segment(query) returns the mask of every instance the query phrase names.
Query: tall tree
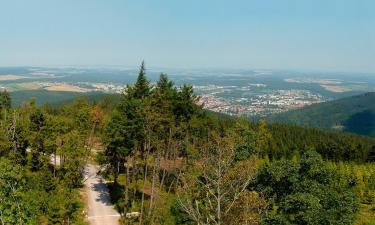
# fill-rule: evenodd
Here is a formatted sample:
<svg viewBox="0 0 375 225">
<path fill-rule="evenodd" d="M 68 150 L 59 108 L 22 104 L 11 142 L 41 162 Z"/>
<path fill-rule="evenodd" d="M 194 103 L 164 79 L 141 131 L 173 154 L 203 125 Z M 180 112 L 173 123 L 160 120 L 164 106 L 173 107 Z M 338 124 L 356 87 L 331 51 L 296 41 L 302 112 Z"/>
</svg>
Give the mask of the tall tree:
<svg viewBox="0 0 375 225">
<path fill-rule="evenodd" d="M 174 113 L 177 119 L 181 121 L 186 121 L 190 120 L 192 116 L 198 112 L 202 107 L 201 105 L 198 105 L 199 98 L 198 96 L 194 94 L 193 87 L 188 85 L 183 85 L 178 92 L 174 103 Z"/>
<path fill-rule="evenodd" d="M 139 72 L 137 80 L 134 86 L 134 93 L 133 93 L 135 98 L 143 99 L 149 96 L 150 94 L 150 82 L 147 80 L 146 75 L 146 70 L 144 61 L 142 61 Z"/>
<path fill-rule="evenodd" d="M 0 110 L 4 119 L 5 120 L 6 120 L 8 111 L 11 107 L 11 97 L 9 93 L 6 89 L 4 91 L 0 93 Z"/>
</svg>

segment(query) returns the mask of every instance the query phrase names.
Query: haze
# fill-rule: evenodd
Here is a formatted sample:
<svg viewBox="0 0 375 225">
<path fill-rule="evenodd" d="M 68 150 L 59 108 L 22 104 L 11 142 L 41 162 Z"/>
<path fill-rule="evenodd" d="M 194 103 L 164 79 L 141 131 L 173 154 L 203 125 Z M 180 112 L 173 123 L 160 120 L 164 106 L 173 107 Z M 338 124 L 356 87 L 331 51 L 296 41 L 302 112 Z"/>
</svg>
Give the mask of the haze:
<svg viewBox="0 0 375 225">
<path fill-rule="evenodd" d="M 93 66 L 110 65 L 136 66 L 143 58 L 150 67 L 188 68 L 248 68 L 313 70 L 355 72 L 375 72 L 375 66 L 373 62 L 375 55 L 375 1 L 352 0 L 328 1 L 324 0 L 304 1 L 260 1 L 239 0 L 235 1 L 209 0 L 193 0 L 187 1 L 163 0 L 111 0 L 107 1 L 91 0 L 67 0 L 61 1 L 39 0 L 2 0 L 0 11 L 0 66 L 24 66 L 89 65 Z"/>
</svg>

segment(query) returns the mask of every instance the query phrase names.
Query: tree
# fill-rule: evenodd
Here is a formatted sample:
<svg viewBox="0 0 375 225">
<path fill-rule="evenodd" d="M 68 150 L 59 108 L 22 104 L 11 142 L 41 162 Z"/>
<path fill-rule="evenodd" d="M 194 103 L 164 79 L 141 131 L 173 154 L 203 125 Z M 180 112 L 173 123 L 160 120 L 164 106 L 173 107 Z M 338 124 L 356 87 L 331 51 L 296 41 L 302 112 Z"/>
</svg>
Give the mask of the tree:
<svg viewBox="0 0 375 225">
<path fill-rule="evenodd" d="M 201 159 L 193 164 L 197 165 L 193 171 L 187 172 L 181 177 L 181 187 L 178 193 L 180 206 L 190 217 L 194 221 L 198 224 L 237 224 L 237 222 L 244 224 L 254 224 L 254 221 L 258 221 L 260 217 L 249 217 L 251 213 L 258 212 L 263 206 L 264 201 L 254 200 L 261 199 L 257 194 L 253 195 L 247 192 L 247 187 L 256 176 L 257 160 L 253 157 L 247 160 L 241 161 L 233 165 L 235 158 L 235 147 L 232 135 L 225 135 L 221 137 L 217 133 L 213 133 L 207 144 L 202 147 Z M 250 203 L 258 202 L 250 207 L 245 207 Z"/>
<path fill-rule="evenodd" d="M 176 98 L 175 96 L 174 108 L 173 110 L 177 120 L 182 121 L 187 121 L 203 107 L 200 105 L 198 105 L 199 97 L 194 94 L 193 87 L 188 85 L 183 85 L 178 92 Z"/>
<path fill-rule="evenodd" d="M 85 120 L 80 121 L 84 124 L 74 123 L 77 117 L 85 119 L 90 111 L 82 110 L 91 108 L 90 104 L 70 104 L 59 109 L 53 110 L 45 108 L 38 108 L 34 100 L 19 108 L 9 109 L 10 116 L 0 122 L 0 224 L 79 224 L 83 217 L 78 192 L 82 179 L 85 152 L 83 148 L 90 126 L 85 126 Z M 51 155 L 60 154 L 61 162 L 60 167 L 56 163 L 51 165 Z M 97 123 L 99 115 L 92 118 Z"/>
<path fill-rule="evenodd" d="M 146 77 L 145 72 L 145 67 L 144 62 L 142 62 L 137 80 L 134 86 L 128 86 L 114 112 L 106 128 L 105 136 L 106 148 L 105 154 L 107 159 L 111 166 L 114 177 L 115 185 L 117 185 L 117 179 L 120 169 L 126 161 L 127 184 L 125 188 L 125 214 L 129 206 L 129 198 L 128 194 L 129 190 L 129 175 L 130 157 L 133 153 L 144 156 L 147 160 L 147 154 L 150 150 L 150 136 L 148 118 L 149 118 L 146 105 L 150 102 L 151 90 L 149 82 Z M 147 177 L 147 162 L 145 164 L 144 177 Z"/>
<path fill-rule="evenodd" d="M 141 100 L 133 97 L 128 93 L 125 93 L 112 115 L 105 129 L 105 137 L 106 149 L 105 154 L 112 168 L 115 178 L 115 182 L 116 184 L 120 165 L 125 161 L 125 157 L 129 155 L 135 148 L 144 150 L 145 137 L 143 105 Z"/>
<path fill-rule="evenodd" d="M 335 224 L 339 225 L 352 224 L 356 214 L 357 206 L 357 200 L 353 190 L 349 186 L 336 184 L 335 177 L 335 173 L 329 170 L 325 165 L 320 155 L 312 150 L 303 155 L 300 162 L 295 162 L 288 160 L 275 161 L 265 165 L 260 171 L 257 178 L 257 190 L 263 192 L 272 207 L 269 213 L 262 224 L 294 224 L 302 225 Z"/>
<path fill-rule="evenodd" d="M 47 151 L 46 142 L 48 138 L 46 138 L 50 135 L 47 129 L 47 123 L 45 114 L 39 109 L 34 110 L 30 115 L 30 125 L 29 129 L 30 129 L 29 141 L 31 149 L 31 160 L 29 161 L 31 169 L 36 172 L 41 167 L 45 160 L 45 157 L 43 157 Z"/>
<path fill-rule="evenodd" d="M 8 93 L 6 89 L 2 92 L 0 92 L 0 110 L 5 121 L 7 118 L 7 113 L 11 107 L 11 98 L 9 92 Z"/>
<path fill-rule="evenodd" d="M 83 177 L 83 172 L 85 160 L 86 152 L 83 145 L 84 141 L 80 137 L 79 133 L 77 131 L 73 131 L 63 136 L 64 142 L 59 148 L 58 152 L 64 156 L 64 162 L 61 166 L 60 172 L 63 180 L 67 186 L 72 189 L 81 186 Z"/>
<path fill-rule="evenodd" d="M 150 86 L 149 82 L 146 77 L 146 73 L 145 64 L 143 60 L 140 67 L 140 69 L 137 80 L 134 86 L 134 90 L 133 95 L 134 97 L 139 99 L 143 99 L 149 96 L 150 94 Z"/>
<path fill-rule="evenodd" d="M 90 151 L 94 143 L 94 141 L 93 139 L 96 131 L 98 127 L 102 122 L 103 121 L 104 113 L 101 107 L 97 105 L 93 107 L 90 112 L 90 119 L 92 124 L 91 126 L 91 130 L 88 139 L 88 147 Z"/>
<path fill-rule="evenodd" d="M 251 155 L 258 153 L 258 151 L 256 147 L 256 135 L 255 131 L 251 128 L 250 123 L 248 123 L 247 118 L 237 118 L 234 123 L 234 130 L 238 135 L 238 137 L 236 141 L 236 146 L 235 159 L 236 161 L 245 160 L 251 157 Z"/>
<path fill-rule="evenodd" d="M 12 162 L 6 159 L 0 158 L 0 223 L 5 225 L 6 224 L 31 224 L 33 217 L 32 219 L 31 213 L 24 200 L 24 195 L 27 190 L 27 183 L 25 178 L 23 169 L 18 165 L 13 165 Z"/>
<path fill-rule="evenodd" d="M 9 110 L 11 107 L 11 98 L 9 92 L 6 91 L 8 90 L 4 90 L 4 91 L 0 93 L 0 108 L 3 109 Z"/>
<path fill-rule="evenodd" d="M 368 154 L 367 161 L 370 162 L 374 162 L 375 160 L 375 144 L 371 149 Z"/>
<path fill-rule="evenodd" d="M 157 93 L 165 99 L 171 101 L 175 97 L 176 93 L 176 88 L 174 88 L 174 86 L 173 82 L 169 80 L 167 75 L 163 73 L 161 73 L 155 89 L 154 93 Z"/>
<path fill-rule="evenodd" d="M 268 149 L 270 140 L 272 139 L 272 136 L 267 127 L 266 120 L 264 119 L 262 119 L 260 120 L 255 133 L 255 151 L 259 154 L 263 154 L 265 149 Z"/>
<path fill-rule="evenodd" d="M 72 105 L 71 106 L 71 112 L 69 112 L 74 119 L 75 124 L 81 135 L 87 137 L 90 129 L 89 130 L 91 123 L 90 124 L 91 115 L 91 111 L 90 106 L 86 98 L 81 97 L 76 99 L 75 99 Z"/>
</svg>

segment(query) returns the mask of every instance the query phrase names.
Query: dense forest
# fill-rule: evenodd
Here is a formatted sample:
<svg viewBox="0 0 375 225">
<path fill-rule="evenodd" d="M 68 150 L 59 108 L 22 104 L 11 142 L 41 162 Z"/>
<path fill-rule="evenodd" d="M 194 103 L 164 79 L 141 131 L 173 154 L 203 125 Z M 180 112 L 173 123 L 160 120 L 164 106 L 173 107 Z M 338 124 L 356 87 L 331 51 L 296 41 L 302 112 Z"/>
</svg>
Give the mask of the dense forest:
<svg viewBox="0 0 375 225">
<path fill-rule="evenodd" d="M 31 97 L 37 99 L 36 105 L 41 106 L 47 104 L 54 108 L 58 108 L 62 105 L 67 104 L 71 102 L 76 98 L 80 97 L 84 97 L 91 103 L 95 102 L 102 101 L 102 99 L 107 98 L 114 102 L 119 100 L 119 94 L 111 94 L 99 92 L 89 92 L 85 93 L 75 92 L 60 91 L 38 90 L 24 90 L 20 91 L 15 91 L 10 93 L 12 100 L 12 107 L 17 107 L 21 106 L 29 101 Z"/>
<path fill-rule="evenodd" d="M 368 93 L 344 98 L 332 101 L 312 105 L 300 109 L 274 115 L 270 115 L 267 119 L 272 122 L 288 123 L 289 124 L 300 125 L 330 130 L 337 130 L 363 135 L 375 137 L 375 92 L 370 92 Z"/>
<path fill-rule="evenodd" d="M 375 139 L 359 136 L 279 124 L 267 124 L 263 119 L 258 123 L 251 123 L 245 118 L 233 118 L 204 111 L 190 85 L 176 87 L 164 73 L 154 85 L 147 78 L 143 62 L 136 83 L 128 86 L 120 98 L 113 100 L 110 96 L 92 101 L 82 98 L 53 107 L 49 105 L 39 107 L 34 100 L 12 108 L 9 93 L 3 92 L 0 99 L 1 113 L 0 134 L 0 224 L 85 224 L 84 203 L 80 194 L 84 179 L 84 168 L 87 163 L 96 163 L 102 166 L 101 175 L 106 178 L 113 202 L 121 215 L 121 224 L 189 224 L 308 225 L 345 225 L 349 224 L 364 225 L 375 225 Z"/>
<path fill-rule="evenodd" d="M 9 93 L 3 92 L 0 96 L 0 110 L 1 114 L 0 131 L 0 215 L 0 224 L 86 224 L 82 211 L 84 207 L 78 190 L 82 187 L 83 169 L 89 153 L 85 143 L 89 135 L 89 129 L 92 125 L 91 107 L 82 99 L 63 107 L 58 111 L 53 112 L 47 107 L 37 107 L 34 99 L 18 108 L 11 108 L 11 101 Z"/>
</svg>

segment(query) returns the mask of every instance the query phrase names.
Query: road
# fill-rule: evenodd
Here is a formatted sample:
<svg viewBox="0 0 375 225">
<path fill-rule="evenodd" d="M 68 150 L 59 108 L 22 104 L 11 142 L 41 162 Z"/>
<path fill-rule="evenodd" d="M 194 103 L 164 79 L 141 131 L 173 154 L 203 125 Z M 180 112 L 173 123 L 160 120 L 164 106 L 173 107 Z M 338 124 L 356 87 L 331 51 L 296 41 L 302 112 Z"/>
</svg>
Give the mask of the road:
<svg viewBox="0 0 375 225">
<path fill-rule="evenodd" d="M 121 215 L 116 211 L 114 207 L 111 203 L 109 194 L 108 189 L 103 178 L 99 175 L 97 175 L 98 167 L 94 165 L 88 164 L 85 169 L 85 186 L 87 201 L 87 214 L 88 220 L 91 225 L 119 225 L 118 221 Z"/>
</svg>

